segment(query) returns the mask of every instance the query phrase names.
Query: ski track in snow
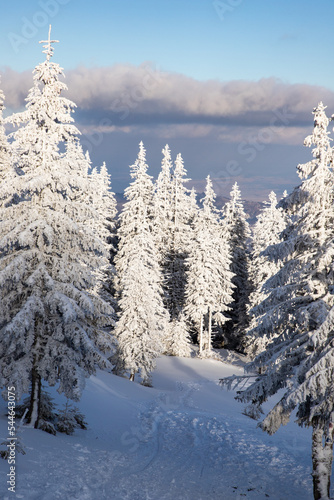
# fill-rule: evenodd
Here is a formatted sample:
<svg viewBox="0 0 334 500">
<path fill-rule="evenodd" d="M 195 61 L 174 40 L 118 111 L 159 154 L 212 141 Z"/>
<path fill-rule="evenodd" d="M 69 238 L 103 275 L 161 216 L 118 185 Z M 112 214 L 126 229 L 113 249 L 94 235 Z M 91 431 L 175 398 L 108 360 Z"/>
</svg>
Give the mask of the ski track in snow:
<svg viewBox="0 0 334 500">
<path fill-rule="evenodd" d="M 188 413 L 181 410 L 164 408 L 164 398 L 141 417 L 143 421 L 143 438 L 149 445 L 140 447 L 129 465 L 131 472 L 131 483 L 136 477 L 136 482 L 142 491 L 142 495 L 134 498 L 143 499 L 163 499 L 167 500 L 178 499 L 230 499 L 237 498 L 260 499 L 270 498 L 285 500 L 289 498 L 304 500 L 311 497 L 307 487 L 308 481 L 302 479 L 308 477 L 309 470 L 299 464 L 287 453 L 279 451 L 277 447 L 264 444 L 241 429 L 239 423 L 202 412 L 196 413 L 196 409 L 191 408 L 193 390 L 199 389 L 199 384 L 188 384 L 187 388 L 180 383 L 179 390 L 184 391 L 180 399 L 180 406 L 193 410 Z M 159 486 L 159 496 L 154 496 L 154 488 L 146 488 L 149 483 Z M 260 472 L 265 468 L 271 469 L 270 475 L 264 478 Z M 288 484 L 287 488 L 282 487 L 277 492 L 277 484 Z M 168 464 L 168 475 L 166 475 L 166 464 Z M 123 482 L 127 484 L 128 479 L 124 477 Z M 125 495 L 126 500 L 134 497 Z M 138 463 L 146 464 L 138 468 Z"/>
<path fill-rule="evenodd" d="M 22 498 L 29 500 L 223 500 L 266 500 L 305 500 L 312 499 L 310 468 L 303 455 L 307 446 L 298 449 L 298 443 L 289 443 L 283 439 L 274 441 L 262 431 L 254 432 L 257 423 L 241 415 L 242 405 L 236 403 L 239 412 L 218 413 L 207 410 L 203 404 L 199 404 L 201 393 L 206 394 L 209 388 L 220 390 L 215 382 L 209 380 L 175 381 L 175 391 L 155 391 L 151 399 L 136 402 L 133 422 L 121 437 L 121 445 L 113 447 L 111 443 L 94 437 L 97 433 L 96 429 L 78 432 L 70 437 L 58 434 L 56 438 L 48 435 L 34 447 L 36 432 L 29 429 L 29 446 L 25 442 L 27 454 L 18 458 L 17 494 L 7 491 L 4 478 L 8 470 L 7 462 L 0 461 L 0 498 L 7 500 Z M 105 384 L 99 381 L 100 388 Z"/>
</svg>

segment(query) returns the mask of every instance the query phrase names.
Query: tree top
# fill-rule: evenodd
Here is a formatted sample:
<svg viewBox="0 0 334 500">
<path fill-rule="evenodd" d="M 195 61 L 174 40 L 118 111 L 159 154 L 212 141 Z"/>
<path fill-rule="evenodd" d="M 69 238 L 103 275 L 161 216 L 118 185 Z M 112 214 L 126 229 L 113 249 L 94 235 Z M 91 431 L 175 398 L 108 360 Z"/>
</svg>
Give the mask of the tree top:
<svg viewBox="0 0 334 500">
<path fill-rule="evenodd" d="M 45 52 L 47 61 L 50 61 L 50 59 L 53 55 L 53 51 L 54 49 L 51 44 L 54 43 L 59 43 L 59 41 L 57 40 L 51 40 L 51 25 L 49 25 L 49 27 L 48 40 L 43 40 L 38 42 L 47 44 L 42 47 L 46 50 L 43 51 L 44 54 Z"/>
</svg>

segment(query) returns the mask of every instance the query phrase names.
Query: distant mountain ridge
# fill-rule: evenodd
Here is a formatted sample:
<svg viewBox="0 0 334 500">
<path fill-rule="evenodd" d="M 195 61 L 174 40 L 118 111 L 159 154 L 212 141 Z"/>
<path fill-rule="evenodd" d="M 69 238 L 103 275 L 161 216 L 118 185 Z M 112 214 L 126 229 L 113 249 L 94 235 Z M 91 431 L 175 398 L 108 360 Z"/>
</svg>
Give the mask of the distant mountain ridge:
<svg viewBox="0 0 334 500">
<path fill-rule="evenodd" d="M 252 201 L 246 200 L 241 200 L 243 201 L 244 209 L 247 215 L 247 221 L 252 225 L 256 222 L 256 218 L 259 214 L 263 208 L 264 204 L 261 202 Z M 229 201 L 230 201 L 230 198 L 221 196 L 217 196 L 216 201 L 216 205 L 218 209 L 222 209 L 225 204 Z M 200 197 L 202 198 L 205 194 L 201 194 Z"/>
<path fill-rule="evenodd" d="M 248 221 L 252 226 L 256 222 L 256 218 L 264 206 L 262 202 L 257 202 L 253 201 L 243 200 L 244 206 L 245 211 L 248 217 Z M 124 193 L 116 193 L 115 195 L 117 203 L 117 207 L 118 213 L 120 213 L 126 200 L 125 201 Z M 216 206 L 220 211 L 224 205 L 229 201 L 229 197 L 217 196 L 216 201 Z M 204 193 L 198 193 L 197 197 L 198 203 L 204 197 Z"/>
</svg>

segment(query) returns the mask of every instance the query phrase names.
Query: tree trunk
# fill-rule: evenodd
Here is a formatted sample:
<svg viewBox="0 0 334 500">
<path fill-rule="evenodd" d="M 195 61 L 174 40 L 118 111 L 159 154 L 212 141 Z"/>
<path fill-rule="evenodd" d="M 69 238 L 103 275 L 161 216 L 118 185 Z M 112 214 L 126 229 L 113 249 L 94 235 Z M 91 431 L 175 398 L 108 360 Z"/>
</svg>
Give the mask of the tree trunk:
<svg viewBox="0 0 334 500">
<path fill-rule="evenodd" d="M 30 403 L 28 412 L 27 417 L 28 423 L 31 427 L 38 428 L 38 424 L 40 416 L 40 410 L 41 388 L 41 378 L 37 371 L 38 370 L 33 366 L 32 373 L 32 378 L 30 398 Z"/>
<path fill-rule="evenodd" d="M 314 500 L 325 500 L 330 498 L 330 483 L 332 467 L 333 453 L 333 423 L 330 422 L 328 432 L 319 426 L 318 421 L 313 424 L 312 444 L 313 482 L 313 486 Z"/>
<path fill-rule="evenodd" d="M 203 316 L 201 315 L 200 327 L 200 331 L 199 346 L 199 353 L 202 353 L 203 349 Z"/>
<path fill-rule="evenodd" d="M 39 328 L 40 320 L 37 316 L 35 319 L 35 334 L 33 346 L 32 345 L 33 361 L 31 375 L 31 385 L 30 400 L 29 409 L 27 415 L 27 421 L 29 426 L 34 428 L 38 428 L 38 424 L 40 416 L 41 385 L 42 385 L 41 377 L 37 370 L 38 364 L 39 338 Z"/>
<path fill-rule="evenodd" d="M 135 372 L 132 372 L 130 375 L 129 379 L 130 381 L 134 381 L 135 379 Z"/>
<path fill-rule="evenodd" d="M 209 314 L 208 321 L 208 346 L 207 348 L 210 352 L 211 350 L 211 346 L 212 328 L 212 314 L 211 307 L 209 307 L 208 310 Z"/>
</svg>

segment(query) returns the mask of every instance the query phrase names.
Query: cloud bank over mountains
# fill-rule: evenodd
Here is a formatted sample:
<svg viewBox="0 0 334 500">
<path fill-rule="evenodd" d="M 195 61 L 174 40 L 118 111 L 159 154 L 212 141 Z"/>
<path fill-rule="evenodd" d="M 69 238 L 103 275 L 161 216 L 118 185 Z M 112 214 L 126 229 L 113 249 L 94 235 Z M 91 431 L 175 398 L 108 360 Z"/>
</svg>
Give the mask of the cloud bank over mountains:
<svg viewBox="0 0 334 500">
<path fill-rule="evenodd" d="M 138 66 L 120 64 L 110 67 L 89 68 L 82 66 L 66 72 L 66 82 L 69 88 L 67 95 L 78 105 L 77 118 L 82 125 L 90 127 L 116 127 L 128 132 L 130 127 L 142 126 L 147 127 L 163 127 L 167 129 L 176 126 L 175 133 L 197 136 L 211 134 L 216 127 L 221 128 L 217 137 L 224 140 L 240 140 L 239 133 L 228 134 L 228 128 L 276 127 L 281 131 L 274 140 L 285 141 L 291 134 L 282 134 L 282 128 L 288 128 L 294 137 L 300 128 L 312 126 L 312 110 L 321 99 L 328 107 L 330 115 L 334 110 L 334 92 L 325 88 L 302 84 L 288 84 L 274 78 L 268 78 L 257 81 L 235 81 L 223 82 L 215 80 L 199 81 L 183 75 L 161 71 L 149 62 Z M 1 84 L 6 96 L 6 105 L 11 111 L 23 106 L 27 91 L 32 85 L 32 76 L 30 72 L 18 73 L 8 68 L 3 71 Z"/>
<path fill-rule="evenodd" d="M 313 124 L 312 109 L 322 100 L 326 106 L 328 117 L 334 112 L 334 92 L 326 88 L 304 84 L 290 84 L 274 78 L 268 78 L 257 81 L 242 80 L 225 82 L 216 80 L 199 81 L 181 74 L 166 72 L 149 63 L 138 66 L 120 64 L 110 67 L 80 67 L 67 71 L 65 81 L 69 90 L 63 95 L 76 102 L 75 122 L 82 134 L 81 142 L 91 155 L 94 164 L 101 164 L 105 159 L 110 167 L 115 191 L 122 191 L 129 181 L 128 166 L 134 162 L 139 141 L 143 140 L 147 149 L 151 175 L 156 176 L 160 168 L 162 146 L 169 142 L 174 158 L 179 151 L 183 154 L 190 177 L 200 186 L 204 186 L 203 180 L 210 172 L 217 194 L 227 197 L 233 182 L 239 181 L 244 196 L 250 199 L 264 200 L 271 189 L 282 191 L 286 188 L 290 189 L 299 182 L 296 173 L 296 164 L 311 160 L 311 151 L 303 146 L 304 138 L 312 132 Z M 23 108 L 28 91 L 34 85 L 31 72 L 18 73 L 9 68 L 3 69 L 0 85 L 6 96 L 5 105 L 9 114 Z"/>
</svg>

